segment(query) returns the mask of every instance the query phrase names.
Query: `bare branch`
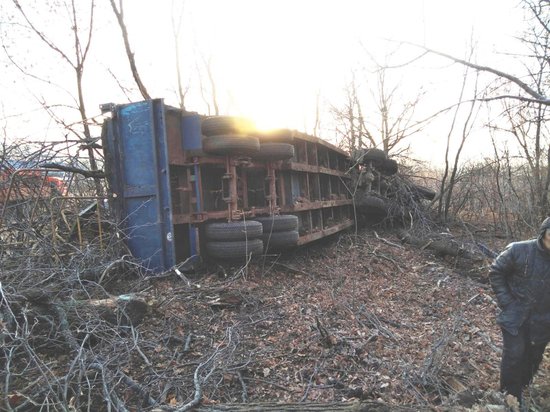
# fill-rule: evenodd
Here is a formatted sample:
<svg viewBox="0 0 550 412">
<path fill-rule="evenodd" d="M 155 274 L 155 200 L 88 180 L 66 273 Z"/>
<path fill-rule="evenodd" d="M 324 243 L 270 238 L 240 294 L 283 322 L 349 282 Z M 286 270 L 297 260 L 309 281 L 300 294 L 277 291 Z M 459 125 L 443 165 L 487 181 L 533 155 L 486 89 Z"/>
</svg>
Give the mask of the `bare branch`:
<svg viewBox="0 0 550 412">
<path fill-rule="evenodd" d="M 458 58 L 448 54 L 434 50 L 418 44 L 407 42 L 403 43 L 420 48 L 431 54 L 437 55 L 474 69 L 474 70 L 491 73 L 497 76 L 508 80 L 516 84 L 528 94 L 533 97 L 536 101 L 546 105 L 550 105 L 550 99 L 539 93 L 522 81 L 517 77 L 505 72 L 488 66 L 484 66 L 473 63 L 463 59 Z"/>
<path fill-rule="evenodd" d="M 117 19 L 119 26 L 121 30 L 125 47 L 126 52 L 130 66 L 132 74 L 140 92 L 145 100 L 151 100 L 151 97 L 142 81 L 138 71 L 136 63 L 134 54 L 131 49 L 127 29 L 124 21 L 123 12 L 123 0 L 120 1 L 120 10 L 116 5 L 114 0 L 110 0 L 111 7 Z"/>
<path fill-rule="evenodd" d="M 25 20 L 34 33 L 50 48 L 58 54 L 74 68 L 76 68 L 75 64 L 71 60 L 63 51 L 49 40 L 42 31 L 39 30 L 30 20 L 18 0 L 12 0 L 14 4 Z"/>
</svg>

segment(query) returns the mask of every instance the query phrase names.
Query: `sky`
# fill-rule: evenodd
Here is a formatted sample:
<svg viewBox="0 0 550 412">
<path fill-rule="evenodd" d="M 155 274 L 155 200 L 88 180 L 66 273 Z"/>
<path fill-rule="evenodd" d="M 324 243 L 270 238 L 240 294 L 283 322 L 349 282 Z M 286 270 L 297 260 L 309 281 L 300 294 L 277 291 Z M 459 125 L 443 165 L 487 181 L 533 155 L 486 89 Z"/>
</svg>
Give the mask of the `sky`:
<svg viewBox="0 0 550 412">
<path fill-rule="evenodd" d="M 523 28 L 522 13 L 516 6 L 518 0 L 465 0 L 460 2 L 444 0 L 397 0 L 390 2 L 359 0 L 232 0 L 166 0 L 154 1 L 134 0 L 125 2 L 125 17 L 132 46 L 144 82 L 153 96 L 165 99 L 167 103 L 177 105 L 175 49 L 172 22 L 182 15 L 179 45 L 182 78 L 187 88 L 186 109 L 206 114 L 213 110 L 210 86 L 205 68 L 209 61 L 221 113 L 250 117 L 261 127 L 288 127 L 312 133 L 318 107 L 321 115 L 320 136 L 335 143 L 336 136 L 330 113 L 332 107 L 341 107 L 345 98 L 345 87 L 354 76 L 361 90 L 364 110 L 370 113 L 373 131 L 378 127 L 372 92 L 374 86 L 373 61 L 400 64 L 417 55 L 418 50 L 401 42 L 416 43 L 460 57 L 467 55 L 470 45 L 475 43 L 475 61 L 514 71 L 516 63 L 506 54 L 518 47 L 514 37 Z M 62 108 L 74 101 L 74 74 L 66 63 L 28 31 L 10 1 L 4 0 L 0 4 L 0 35 L 5 52 L 0 54 L 4 74 L 0 78 L 0 124 L 8 136 L 31 140 L 56 139 L 65 132 L 41 108 L 43 103 L 56 106 L 55 112 L 69 124 L 78 120 L 77 112 Z M 107 102 L 123 103 L 140 99 L 128 67 L 120 32 L 106 1 L 100 1 L 96 8 L 92 42 L 84 76 L 85 97 L 89 117 L 99 116 L 99 104 Z M 440 58 L 425 58 L 403 68 L 391 70 L 388 77 L 390 85 L 398 87 L 397 102 L 413 100 L 420 92 L 425 94 L 415 114 L 424 118 L 457 101 L 463 69 Z M 23 3 L 38 28 L 62 50 L 71 53 L 72 41 L 68 11 L 59 0 L 49 2 L 30 0 Z M 434 161 L 441 158 L 449 120 L 443 117 L 409 143 L 418 158 Z M 83 18 L 81 29 L 87 26 L 87 1 L 77 1 L 79 13 Z M 474 134 L 480 140 L 484 132 L 481 121 Z M 474 145 L 471 156 L 480 153 Z"/>
</svg>

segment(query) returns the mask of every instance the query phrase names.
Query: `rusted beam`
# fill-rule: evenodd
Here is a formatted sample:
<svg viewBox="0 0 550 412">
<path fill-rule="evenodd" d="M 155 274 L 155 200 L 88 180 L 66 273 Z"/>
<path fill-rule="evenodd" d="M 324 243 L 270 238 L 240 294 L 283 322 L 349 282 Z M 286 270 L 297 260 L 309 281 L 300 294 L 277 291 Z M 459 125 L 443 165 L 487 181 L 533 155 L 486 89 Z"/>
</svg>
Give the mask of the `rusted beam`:
<svg viewBox="0 0 550 412">
<path fill-rule="evenodd" d="M 318 166 L 311 165 L 299 162 L 283 162 L 280 167 L 281 170 L 287 170 L 307 172 L 314 173 L 321 173 L 329 175 L 337 176 L 343 178 L 351 178 L 349 175 L 342 171 L 334 169 Z"/>
<path fill-rule="evenodd" d="M 342 199 L 340 200 L 318 201 L 297 203 L 293 205 L 282 206 L 281 209 L 282 212 L 293 212 L 309 210 L 314 209 L 319 209 L 323 208 L 350 205 L 354 202 L 350 199 Z"/>
<path fill-rule="evenodd" d="M 347 221 L 330 227 L 328 228 L 317 231 L 310 234 L 300 236 L 297 245 L 303 245 L 308 243 L 336 233 L 350 227 L 354 225 L 354 220 L 347 220 Z"/>
</svg>

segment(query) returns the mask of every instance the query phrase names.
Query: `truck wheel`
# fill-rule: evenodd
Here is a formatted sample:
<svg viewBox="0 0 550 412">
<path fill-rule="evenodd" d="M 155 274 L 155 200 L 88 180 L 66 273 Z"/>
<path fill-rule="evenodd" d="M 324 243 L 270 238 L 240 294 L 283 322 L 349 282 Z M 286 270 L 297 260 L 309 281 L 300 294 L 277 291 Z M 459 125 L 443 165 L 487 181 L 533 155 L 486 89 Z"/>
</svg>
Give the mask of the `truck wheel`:
<svg viewBox="0 0 550 412">
<path fill-rule="evenodd" d="M 375 196 L 369 195 L 365 195 L 361 196 L 356 196 L 355 203 L 357 208 L 362 212 L 368 214 L 386 214 L 388 210 L 387 206 L 383 199 Z"/>
<path fill-rule="evenodd" d="M 224 241 L 241 240 L 252 239 L 260 237 L 263 232 L 261 223 L 253 220 L 246 221 L 210 223 L 205 226 L 204 234 L 207 240 L 215 240 Z"/>
<path fill-rule="evenodd" d="M 286 143 L 260 143 L 260 150 L 252 155 L 253 159 L 264 160 L 287 160 L 292 158 L 295 154 L 294 146 L 290 144 Z"/>
<path fill-rule="evenodd" d="M 269 233 L 262 234 L 262 239 L 266 250 L 270 250 L 290 248 L 296 246 L 298 242 L 299 236 L 298 231 L 285 231 Z"/>
<path fill-rule="evenodd" d="M 387 159 L 387 157 L 386 153 L 382 150 L 374 148 L 370 148 L 372 149 L 366 149 L 363 154 L 362 157 L 362 161 L 363 163 L 367 161 L 383 161 Z"/>
<path fill-rule="evenodd" d="M 252 133 L 255 129 L 254 125 L 250 120 L 243 118 L 227 116 L 215 116 L 211 117 L 208 117 L 202 121 L 201 128 L 202 134 L 206 136 L 211 136 L 231 134 L 235 134 L 246 135 Z"/>
<path fill-rule="evenodd" d="M 294 215 L 278 215 L 276 216 L 260 217 L 256 217 L 255 220 L 259 222 L 263 227 L 263 233 L 268 234 L 271 232 L 294 231 L 298 230 L 298 217 Z"/>
<path fill-rule="evenodd" d="M 211 257 L 223 259 L 241 259 L 251 255 L 255 256 L 263 254 L 263 243 L 261 239 L 252 239 L 245 241 L 218 241 L 206 242 L 206 251 Z"/>
<path fill-rule="evenodd" d="M 219 155 L 250 155 L 256 153 L 260 150 L 260 145 L 258 140 L 256 137 L 233 135 L 219 135 L 215 136 L 204 137 L 202 143 L 204 152 Z"/>
<path fill-rule="evenodd" d="M 390 176 L 395 175 L 398 171 L 398 164 L 396 160 L 392 159 L 386 159 L 384 160 L 383 160 L 380 168 L 380 172 L 385 175 Z"/>
</svg>

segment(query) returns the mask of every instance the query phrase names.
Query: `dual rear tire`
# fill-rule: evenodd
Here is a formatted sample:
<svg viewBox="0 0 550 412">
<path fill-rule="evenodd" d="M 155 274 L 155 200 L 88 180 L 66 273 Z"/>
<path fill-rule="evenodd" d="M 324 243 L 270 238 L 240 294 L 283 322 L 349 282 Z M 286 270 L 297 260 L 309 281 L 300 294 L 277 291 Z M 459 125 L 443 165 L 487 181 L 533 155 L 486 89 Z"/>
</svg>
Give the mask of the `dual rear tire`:
<svg viewBox="0 0 550 412">
<path fill-rule="evenodd" d="M 259 217 L 254 220 L 231 222 L 216 222 L 207 224 L 203 232 L 206 239 L 205 247 L 209 256 L 220 259 L 241 259 L 251 256 L 261 255 L 265 250 L 276 251 L 292 248 L 298 244 L 299 237 L 298 226 L 298 217 L 294 215 L 280 215 L 276 216 Z"/>
<path fill-rule="evenodd" d="M 263 231 L 261 223 L 251 220 L 247 221 L 227 222 L 217 222 L 206 224 L 204 231 L 204 235 L 207 240 L 205 244 L 207 253 L 212 257 L 222 259 L 240 259 L 245 258 L 251 255 L 260 255 L 263 251 L 263 243 L 261 238 Z"/>
<path fill-rule="evenodd" d="M 260 217 L 255 219 L 262 224 L 263 228 L 262 240 L 263 240 L 265 249 L 271 251 L 287 249 L 294 247 L 298 244 L 299 237 L 298 226 L 298 217 L 294 215 L 280 215 L 276 216 Z"/>
</svg>

